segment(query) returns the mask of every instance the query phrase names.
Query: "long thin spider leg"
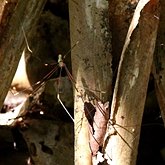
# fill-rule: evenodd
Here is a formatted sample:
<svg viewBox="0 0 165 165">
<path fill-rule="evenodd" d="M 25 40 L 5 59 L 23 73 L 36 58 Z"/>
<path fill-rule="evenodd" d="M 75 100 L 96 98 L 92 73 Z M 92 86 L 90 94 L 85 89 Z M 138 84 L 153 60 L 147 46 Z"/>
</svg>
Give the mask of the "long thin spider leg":
<svg viewBox="0 0 165 165">
<path fill-rule="evenodd" d="M 74 120 L 72 116 L 71 116 L 69 112 L 65 106 L 62 102 L 60 98 L 59 92 L 57 95 L 57 98 L 64 109 L 74 123 Z"/>
<path fill-rule="evenodd" d="M 60 71 L 58 79 L 57 92 L 57 94 L 60 94 L 60 89 L 61 77 L 62 71 L 62 67 L 60 67 Z"/>
<path fill-rule="evenodd" d="M 69 71 L 66 65 L 65 64 L 63 65 L 65 69 L 67 74 L 73 85 L 77 92 L 78 92 L 78 89 L 76 87 L 76 83 L 74 79 L 73 78 L 73 77 Z M 93 120 L 93 123 L 95 123 L 97 127 L 97 124 L 94 120 L 91 114 L 92 113 L 88 107 L 84 105 L 86 107 L 84 107 L 86 110 L 88 114 L 89 118 Z M 95 104 L 98 106 L 98 107 L 103 116 L 105 116 L 105 113 L 98 103 Z M 83 99 L 83 97 L 81 97 L 83 101 L 84 103 L 85 101 Z M 97 99 L 99 99 L 98 97 Z"/>
<path fill-rule="evenodd" d="M 58 65 L 47 74 L 42 78 L 43 79 L 35 83 L 32 87 L 34 87 L 38 85 L 40 85 L 35 89 L 34 89 L 32 93 L 34 93 L 43 85 L 45 81 L 49 78 L 56 72 L 59 67 Z"/>
<path fill-rule="evenodd" d="M 72 50 L 79 42 L 78 40 L 68 51 L 68 53 L 67 51 L 63 57 L 64 60 L 66 57 Z"/>
<path fill-rule="evenodd" d="M 133 126 L 123 126 L 116 123 L 115 124 L 117 126 L 116 128 L 121 128 L 123 129 L 129 133 L 133 135 L 133 132 L 128 130 L 127 128 L 130 128 L 133 127 Z M 134 126 L 135 127 L 135 126 Z"/>
<path fill-rule="evenodd" d="M 124 141 L 131 150 L 133 149 L 129 144 L 122 136 L 116 129 L 114 126 L 112 126 L 121 139 Z"/>
<path fill-rule="evenodd" d="M 36 83 L 35 84 L 37 85 L 45 81 L 45 80 L 49 78 L 56 72 L 59 67 L 58 65 L 54 68 L 47 74 L 39 81 Z"/>
<path fill-rule="evenodd" d="M 13 93 L 12 89 L 10 90 L 13 95 L 17 95 L 20 93 L 18 92 L 23 92 L 27 91 L 31 89 L 31 87 L 35 87 L 35 86 L 39 85 L 39 86 L 35 88 L 31 94 L 35 93 L 40 87 L 41 89 L 41 87 L 47 79 L 51 77 L 57 70 L 59 67 L 58 65 L 54 68 L 47 74 L 39 81 L 32 85 L 31 86 L 30 88 L 27 88 L 15 93 Z"/>
<path fill-rule="evenodd" d="M 57 94 L 57 98 L 64 109 L 74 123 L 74 119 L 73 118 L 63 103 L 60 98 L 60 90 L 59 92 L 60 88 L 59 89 L 60 85 L 60 82 L 62 70 L 62 67 L 60 67 L 59 81 L 58 86 L 58 87 L 57 91 L 58 89 Z"/>
<path fill-rule="evenodd" d="M 76 87 L 76 83 L 74 79 L 73 78 L 73 77 L 66 66 L 65 64 L 64 67 L 68 76 L 68 77 L 71 81 L 73 85 L 77 92 L 78 92 L 78 89 Z"/>
<path fill-rule="evenodd" d="M 64 63 L 64 67 L 68 76 L 72 83 L 77 92 L 78 92 L 78 89 L 76 87 L 76 83 L 74 79 L 73 78 L 73 77 L 69 71 L 65 64 Z M 92 119 L 92 116 L 90 111 L 87 106 L 84 107 L 87 109 L 89 117 Z M 83 102 L 85 102 L 83 99 L 82 95 L 81 97 Z M 97 124 L 94 120 L 93 122 L 97 125 Z M 100 112 L 103 113 L 103 110 Z"/>
<path fill-rule="evenodd" d="M 69 71 L 65 64 L 64 63 L 64 67 L 66 71 L 68 77 L 71 81 L 73 85 L 77 92 L 78 92 L 78 89 L 76 87 L 76 83 L 74 79 L 73 78 L 73 77 Z M 86 108 L 88 112 L 90 112 L 88 109 L 88 107 L 84 105 L 85 107 L 83 108 Z M 91 113 L 89 113 L 88 114 L 92 119 Z M 84 103 L 85 101 L 83 99 L 82 95 L 81 98 Z"/>
<path fill-rule="evenodd" d="M 105 113 L 100 105 L 96 102 L 96 105 L 102 114 L 104 117 L 105 115 Z"/>
<path fill-rule="evenodd" d="M 66 66 L 65 64 L 64 67 L 69 78 L 74 86 L 77 92 L 78 90 L 75 84 L 76 84 L 75 79 L 74 81 L 73 77 Z M 105 91 L 101 91 L 93 89 L 90 89 L 90 91 L 102 93 L 107 93 Z M 89 90 L 89 88 L 83 87 L 85 89 Z"/>
<path fill-rule="evenodd" d="M 74 81 L 73 77 L 69 71 L 66 65 L 63 63 L 63 65 L 69 78 L 74 86 L 74 87 L 78 93 L 78 88 L 77 90 L 75 83 L 76 85 L 75 79 Z M 99 109 L 103 116 L 105 116 L 105 113 L 98 103 L 96 103 L 96 107 L 97 105 Z M 131 147 L 121 135 L 118 131 L 117 133 L 124 142 L 132 149 Z M 62 105 L 64 106 L 64 108 L 73 121 L 74 123 L 74 119 L 70 115 L 64 105 L 62 103 L 62 101 L 61 104 Z M 88 107 L 84 107 L 88 110 L 89 113 L 87 114 L 91 117 L 92 117 L 91 114 L 91 113 L 88 109 Z M 103 91 L 104 92 L 100 91 L 95 90 L 95 91 L 103 93 L 106 93 Z M 94 120 L 93 123 L 95 123 L 97 126 L 97 124 Z M 91 134 L 92 134 L 91 130 L 89 129 Z M 58 97 L 59 101 L 61 101 L 60 99 L 59 99 Z M 84 101 L 82 97 L 83 103 Z M 97 143 L 97 139 L 95 139 L 96 141 Z M 94 135 L 93 138 L 95 138 Z M 114 129 L 117 131 L 115 128 Z M 59 95 L 58 96 L 59 98 Z"/>
<path fill-rule="evenodd" d="M 74 84 L 76 84 L 75 79 L 74 81 L 73 77 L 66 66 L 65 64 L 64 67 L 67 73 L 68 77 L 72 80 Z"/>
</svg>

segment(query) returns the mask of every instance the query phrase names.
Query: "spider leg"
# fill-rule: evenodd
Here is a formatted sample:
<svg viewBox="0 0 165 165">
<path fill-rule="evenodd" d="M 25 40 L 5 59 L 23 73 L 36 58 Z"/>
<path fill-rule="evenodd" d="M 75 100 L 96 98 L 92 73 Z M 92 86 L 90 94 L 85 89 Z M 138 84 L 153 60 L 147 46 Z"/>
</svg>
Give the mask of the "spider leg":
<svg viewBox="0 0 165 165">
<path fill-rule="evenodd" d="M 40 85 L 35 89 L 34 89 L 33 93 L 34 93 L 42 86 L 44 82 L 48 79 L 56 72 L 59 67 L 58 65 L 54 68 L 47 74 L 39 81 L 37 82 L 33 85 L 31 86 L 34 87 L 38 85 Z"/>
<path fill-rule="evenodd" d="M 67 109 L 61 100 L 60 97 L 59 92 L 57 95 L 57 98 L 64 109 L 69 116 L 73 122 L 74 124 L 74 120 L 73 117 L 72 117 Z"/>
<path fill-rule="evenodd" d="M 69 116 L 73 122 L 74 124 L 74 119 L 73 118 L 63 103 L 60 98 L 60 94 L 58 93 L 60 93 L 59 88 L 60 83 L 58 84 L 57 98 L 64 109 Z M 63 67 L 60 67 L 60 69 L 59 82 L 60 82 L 61 74 L 62 70 Z"/>
<path fill-rule="evenodd" d="M 76 87 L 76 83 L 74 79 L 73 78 L 73 77 L 66 66 L 65 64 L 64 67 L 66 71 L 68 77 L 71 81 L 73 85 L 77 92 L 78 92 L 78 89 Z"/>
</svg>

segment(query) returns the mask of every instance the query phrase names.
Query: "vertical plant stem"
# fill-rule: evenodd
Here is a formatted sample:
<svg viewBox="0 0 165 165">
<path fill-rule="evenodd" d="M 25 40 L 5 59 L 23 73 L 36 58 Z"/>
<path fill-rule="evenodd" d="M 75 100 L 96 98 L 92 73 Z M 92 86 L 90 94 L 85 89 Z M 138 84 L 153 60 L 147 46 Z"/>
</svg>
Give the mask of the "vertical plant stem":
<svg viewBox="0 0 165 165">
<path fill-rule="evenodd" d="M 73 75 L 75 79 L 76 83 L 76 87 L 79 91 L 74 91 L 75 129 L 75 164 L 80 165 L 88 165 L 92 164 L 91 157 L 92 156 L 89 144 L 89 134 L 87 120 L 84 114 L 84 102 L 91 102 L 95 107 L 94 101 L 100 101 L 104 103 L 108 101 L 111 93 L 111 88 L 110 90 L 112 74 L 111 69 L 111 36 L 109 30 L 108 6 L 108 2 L 104 0 L 98 1 L 88 0 L 79 0 L 75 1 L 71 0 L 69 2 L 70 24 L 70 28 L 71 42 L 73 46 L 79 40 L 79 44 L 73 49 L 72 54 L 72 65 Z"/>
</svg>

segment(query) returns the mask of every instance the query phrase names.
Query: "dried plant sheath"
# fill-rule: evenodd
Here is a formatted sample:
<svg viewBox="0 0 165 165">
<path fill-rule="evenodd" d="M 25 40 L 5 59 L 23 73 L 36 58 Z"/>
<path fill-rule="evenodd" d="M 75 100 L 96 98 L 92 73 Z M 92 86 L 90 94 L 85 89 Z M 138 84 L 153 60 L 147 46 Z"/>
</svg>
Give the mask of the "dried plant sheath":
<svg viewBox="0 0 165 165">
<path fill-rule="evenodd" d="M 148 4 L 146 0 L 140 0 L 138 4 L 136 9 L 139 9 L 141 4 L 141 9 L 140 16 L 138 22 L 138 26 L 129 34 L 126 40 L 121 57 L 115 86 L 114 91 L 112 102 L 111 113 L 110 117 L 115 124 L 109 127 L 109 132 L 111 132 L 111 128 L 116 130 L 117 134 L 110 134 L 108 138 L 109 141 L 106 147 L 104 156 L 107 160 L 108 164 L 113 165 L 135 165 L 138 151 L 138 147 L 141 124 L 145 102 L 145 101 L 150 73 L 153 60 L 153 55 L 155 47 L 155 43 L 157 35 L 157 30 L 159 21 L 160 20 L 156 18 L 159 17 L 160 8 L 159 7 L 159 0 L 150 0 Z M 132 21 L 131 25 L 137 22 L 135 18 L 139 15 L 139 11 L 135 9 L 134 17 Z"/>
<path fill-rule="evenodd" d="M 97 102 L 95 109 L 95 111 L 88 111 L 92 109 L 91 108 L 92 106 L 94 108 L 92 104 L 88 103 L 84 104 L 87 105 L 84 107 L 85 113 L 86 118 L 87 118 L 89 125 L 90 141 L 89 141 L 91 152 L 92 152 L 92 156 L 96 156 L 98 151 L 100 150 L 98 149 L 102 146 L 104 138 L 106 132 L 107 124 L 109 117 L 109 102 L 107 102 L 104 104 L 100 102 Z"/>
<path fill-rule="evenodd" d="M 2 19 L 8 20 L 9 18 L 9 22 L 4 24 L 1 23 L 1 27 L 0 30 L 1 34 L 0 41 L 0 107 L 2 107 L 3 102 L 10 86 L 16 70 L 21 56 L 24 48 L 25 48 L 25 38 L 23 34 L 22 29 L 24 29 L 24 30 L 27 35 L 27 39 L 31 34 L 31 30 L 33 26 L 36 22 L 46 2 L 46 0 L 35 1 L 33 0 L 25 0 L 23 1 L 19 0 L 13 12 L 13 7 L 10 16 L 11 14 L 10 20 L 9 17 L 4 18 Z M 0 15 L 3 14 L 4 13 L 0 13 Z M 8 2 L 7 0 L 6 3 Z"/>
</svg>

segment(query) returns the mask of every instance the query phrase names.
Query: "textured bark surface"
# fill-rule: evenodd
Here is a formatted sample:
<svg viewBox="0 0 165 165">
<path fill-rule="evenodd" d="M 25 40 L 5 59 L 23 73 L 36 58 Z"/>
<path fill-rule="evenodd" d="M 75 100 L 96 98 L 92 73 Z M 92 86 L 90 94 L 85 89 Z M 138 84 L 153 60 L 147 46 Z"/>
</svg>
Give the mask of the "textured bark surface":
<svg viewBox="0 0 165 165">
<path fill-rule="evenodd" d="M 74 96 L 75 114 L 75 164 L 79 165 L 84 164 L 88 165 L 91 164 L 91 153 L 89 143 L 89 135 L 87 121 L 84 114 L 84 103 L 90 103 L 97 108 L 96 104 L 94 104 L 95 101 L 99 101 L 103 103 L 107 102 L 111 93 L 111 88 L 110 90 L 111 82 L 111 55 L 110 53 L 111 49 L 110 34 L 109 29 L 108 6 L 108 2 L 104 0 L 98 1 L 86 0 L 82 0 L 74 1 L 70 0 L 69 3 L 70 20 L 70 24 L 71 44 L 74 45 L 79 40 L 79 44 L 72 50 L 72 65 L 73 75 L 76 82 L 76 86 L 78 90 L 75 90 Z"/>
<path fill-rule="evenodd" d="M 0 3 L 1 4 L 0 9 L 0 21 L 2 25 L 2 22 L 3 14 L 5 7 L 6 2 L 5 4 L 6 0 L 2 0 Z"/>
<path fill-rule="evenodd" d="M 122 50 L 126 36 L 130 23 L 131 22 L 135 7 L 136 7 L 137 3 L 137 1 L 121 0 L 109 0 L 109 4 L 110 22 L 110 28 L 112 32 L 112 52 L 113 58 L 112 63 L 112 67 L 115 74 L 116 76 L 117 69 L 119 62 Z"/>
<path fill-rule="evenodd" d="M 0 6 L 1 4 L 0 9 L 0 35 L 2 36 L 8 28 L 8 24 L 12 15 L 16 5 L 18 1 L 19 0 L 2 0 Z"/>
<path fill-rule="evenodd" d="M 159 4 L 157 0 L 151 0 L 144 8 L 141 14 L 138 26 L 136 28 L 133 32 L 130 39 L 130 43 L 126 40 L 120 62 L 113 98 L 111 110 L 111 124 L 109 128 L 109 135 L 106 140 L 107 147 L 105 151 L 108 160 L 108 164 L 115 165 L 135 165 L 136 163 L 137 150 L 138 146 L 140 131 L 141 123 L 143 112 L 147 89 L 148 82 L 149 78 L 155 45 L 157 33 L 157 29 L 159 20 L 154 16 L 159 16 Z M 144 0 L 142 3 L 146 1 Z"/>
<path fill-rule="evenodd" d="M 27 38 L 33 25 L 36 21 L 42 10 L 45 4 L 46 0 L 35 1 L 31 0 L 25 0 L 23 1 L 19 0 L 18 3 L 14 9 L 14 11 L 12 15 L 9 20 L 9 21 L 4 29 L 3 33 L 3 35 L 1 31 L 0 48 L 0 78 L 1 76 L 0 83 L 1 84 L 0 91 L 0 107 L 2 107 L 3 102 L 7 93 L 13 78 L 20 58 L 23 50 L 25 46 L 25 39 L 24 37 L 22 28 L 23 28 L 27 36 Z M 9 17 L 5 18 L 8 19 Z"/>
<path fill-rule="evenodd" d="M 164 122 L 164 126 L 165 124 L 165 55 L 164 57 L 165 49 L 165 11 L 164 13 L 165 7 L 165 2 L 164 0 L 160 0 L 161 8 L 160 21 L 159 25 L 157 41 L 155 51 L 154 61 L 153 66 L 153 73 L 155 80 L 155 86 L 157 98 L 159 103 L 159 108 L 160 106 L 162 118 Z"/>
</svg>

